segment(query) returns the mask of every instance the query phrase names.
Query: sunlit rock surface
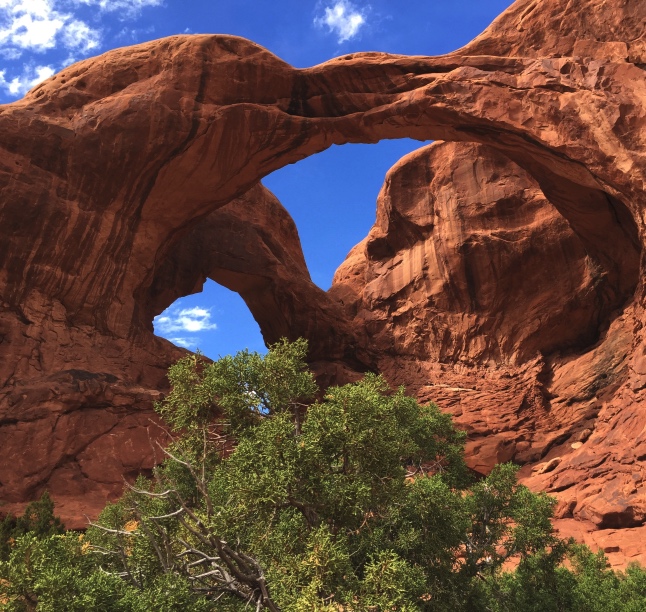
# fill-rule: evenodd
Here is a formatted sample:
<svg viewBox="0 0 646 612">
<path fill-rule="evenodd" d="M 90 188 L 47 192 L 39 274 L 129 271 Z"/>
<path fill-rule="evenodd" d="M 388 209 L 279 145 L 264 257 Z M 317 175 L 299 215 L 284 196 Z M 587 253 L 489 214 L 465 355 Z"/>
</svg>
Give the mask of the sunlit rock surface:
<svg viewBox="0 0 646 612">
<path fill-rule="evenodd" d="M 199 289 L 207 276 L 241 293 L 260 324 L 266 340 L 305 335 L 312 345 L 311 359 L 322 382 L 343 382 L 368 369 L 382 369 L 391 381 L 443 406 L 469 431 L 468 456 L 473 469 L 485 473 L 497 461 L 516 460 L 525 483 L 557 494 L 560 528 L 608 549 L 614 563 L 646 558 L 635 542 L 644 536 L 646 513 L 643 461 L 646 456 L 646 353 L 643 274 L 646 72 L 645 3 L 616 0 L 518 0 L 479 38 L 452 54 L 434 58 L 365 53 L 343 57 L 299 71 L 248 40 L 223 36 L 178 36 L 111 52 L 71 66 L 31 91 L 23 100 L 0 107 L 0 391 L 0 500 L 11 510 L 48 488 L 69 524 L 80 524 L 120 491 L 123 479 L 153 466 L 159 429 L 154 420 L 151 402 L 166 390 L 165 369 L 184 352 L 152 334 L 152 318 L 179 297 Z M 273 170 L 336 144 L 403 137 L 443 141 L 405 158 L 390 171 L 379 199 L 376 226 L 342 265 L 328 295 L 311 284 L 291 218 L 258 181 Z"/>
</svg>

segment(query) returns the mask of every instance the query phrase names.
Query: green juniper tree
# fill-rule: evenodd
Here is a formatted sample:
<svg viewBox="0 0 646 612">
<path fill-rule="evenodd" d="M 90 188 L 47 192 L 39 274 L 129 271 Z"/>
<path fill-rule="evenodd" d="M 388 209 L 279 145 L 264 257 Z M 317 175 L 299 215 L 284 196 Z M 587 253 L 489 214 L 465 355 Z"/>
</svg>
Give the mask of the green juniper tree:
<svg viewBox="0 0 646 612">
<path fill-rule="evenodd" d="M 18 538 L 28 533 L 38 538 L 64 533 L 64 529 L 60 521 L 54 514 L 54 504 L 46 490 L 39 500 L 28 504 L 23 515 L 19 518 L 9 514 L 0 522 L 0 561 L 8 560 L 13 545 Z"/>
<path fill-rule="evenodd" d="M 517 484 L 514 465 L 498 465 L 488 477 L 473 483 L 463 460 L 464 436 L 434 404 L 420 405 L 401 390 L 391 390 L 381 376 L 369 375 L 357 383 L 331 388 L 316 402 L 317 388 L 305 364 L 306 342 L 278 342 L 264 357 L 247 351 L 211 363 L 197 356 L 187 356 L 169 370 L 172 392 L 155 408 L 164 417 L 172 443 L 159 451 L 167 456 L 150 480 L 139 478 L 116 504 L 109 504 L 85 535 L 28 531 L 6 543 L 9 552 L 0 563 L 0 610 L 112 611 L 249 610 L 379 612 L 384 611 L 646 610 L 646 572 L 635 567 L 620 575 L 605 568 L 605 558 L 555 538 L 550 521 L 554 500 Z M 516 558 L 517 570 L 502 572 L 504 561 Z M 571 569 L 561 564 L 569 554 Z"/>
<path fill-rule="evenodd" d="M 504 465 L 471 489 L 463 457 L 464 436 L 434 404 L 421 406 L 401 389 L 392 392 L 381 376 L 369 375 L 357 383 L 329 389 L 323 401 L 314 401 L 317 388 L 305 365 L 306 342 L 275 344 L 265 358 L 248 351 L 207 364 L 196 355 L 184 359 L 170 369 L 172 392 L 157 408 L 171 428 L 174 440 L 166 450 L 167 458 L 150 483 L 140 479 L 116 506 L 109 507 L 89 535 L 96 550 L 105 555 L 105 568 L 140 589 L 163 573 L 183 577 L 192 592 L 224 601 L 255 604 L 260 609 L 440 609 L 466 605 L 473 577 L 495 572 L 510 555 L 528 555 L 555 542 L 549 523 L 551 501 L 516 484 L 514 468 Z"/>
</svg>

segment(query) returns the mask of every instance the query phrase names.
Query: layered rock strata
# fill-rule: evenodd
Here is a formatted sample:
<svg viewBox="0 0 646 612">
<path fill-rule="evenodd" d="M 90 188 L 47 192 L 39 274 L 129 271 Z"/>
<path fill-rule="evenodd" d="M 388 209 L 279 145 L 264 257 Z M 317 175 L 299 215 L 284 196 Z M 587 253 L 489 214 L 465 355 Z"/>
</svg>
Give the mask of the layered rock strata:
<svg viewBox="0 0 646 612">
<path fill-rule="evenodd" d="M 624 1 L 519 0 L 469 46 L 442 57 L 408 57 L 369 53 L 345 56 L 306 70 L 294 69 L 252 42 L 225 36 L 179 36 L 114 51 L 74 65 L 30 91 L 23 100 L 0 107 L 0 297 L 0 497 L 10 508 L 49 488 L 67 517 L 94 511 L 119 490 L 122 476 L 150 468 L 155 460 L 151 401 L 165 390 L 164 370 L 182 352 L 152 335 L 152 317 L 209 276 L 243 294 L 268 341 L 305 334 L 314 349 L 312 359 L 324 378 L 341 380 L 373 368 L 452 411 L 470 433 L 469 452 L 474 469 L 485 472 L 494 461 L 512 459 L 525 465 L 521 476 L 532 486 L 557 493 L 563 528 L 618 540 L 620 529 L 640 530 L 646 516 L 642 463 L 646 455 L 646 370 L 642 247 L 644 239 L 646 5 Z M 271 171 L 336 144 L 403 137 L 469 143 L 436 145 L 405 160 L 392 171 L 380 199 L 377 226 L 344 264 L 328 296 L 311 284 L 291 220 L 257 182 Z M 622 543 L 603 546 L 626 558 Z"/>
</svg>

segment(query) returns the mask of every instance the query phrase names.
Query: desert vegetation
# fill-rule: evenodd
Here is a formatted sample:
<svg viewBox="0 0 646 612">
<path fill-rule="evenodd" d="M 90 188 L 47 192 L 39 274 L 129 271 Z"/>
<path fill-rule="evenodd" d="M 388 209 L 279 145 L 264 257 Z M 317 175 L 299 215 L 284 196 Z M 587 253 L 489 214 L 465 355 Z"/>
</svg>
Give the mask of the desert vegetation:
<svg viewBox="0 0 646 612">
<path fill-rule="evenodd" d="M 182 359 L 168 371 L 173 391 L 155 407 L 168 425 L 171 444 L 158 450 L 166 456 L 151 479 L 141 477 L 83 533 L 64 531 L 46 494 L 19 518 L 8 516 L 0 526 L 0 609 L 56 611 L 242 610 L 331 611 L 558 611 L 646 610 L 646 571 L 635 565 L 620 573 L 608 569 L 604 555 L 556 537 L 550 524 L 554 500 L 516 483 L 514 464 L 498 465 L 488 477 L 476 480 L 463 463 L 464 435 L 435 404 L 421 405 L 401 389 L 392 390 L 382 377 L 370 373 L 357 383 L 328 389 L 322 397 L 305 363 L 306 341 L 279 342 L 264 356 L 246 351 L 210 363 L 195 354 Z"/>
</svg>

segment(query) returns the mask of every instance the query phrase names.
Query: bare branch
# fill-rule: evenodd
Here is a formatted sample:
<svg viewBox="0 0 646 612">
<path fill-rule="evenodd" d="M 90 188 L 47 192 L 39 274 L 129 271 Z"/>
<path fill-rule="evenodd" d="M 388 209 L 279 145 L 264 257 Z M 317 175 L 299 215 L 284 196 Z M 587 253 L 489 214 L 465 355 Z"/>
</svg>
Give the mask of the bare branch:
<svg viewBox="0 0 646 612">
<path fill-rule="evenodd" d="M 126 487 L 130 490 L 140 495 L 146 496 L 152 498 L 166 498 L 172 493 L 177 492 L 173 489 L 169 489 L 161 493 L 155 493 L 137 488 L 130 484 L 124 480 Z"/>
<path fill-rule="evenodd" d="M 97 528 L 105 532 L 114 534 L 127 536 L 132 537 L 142 537 L 141 534 L 137 533 L 136 530 L 132 531 L 128 531 L 115 529 L 111 529 L 95 523 L 89 521 L 89 526 Z"/>
<path fill-rule="evenodd" d="M 175 511 L 166 515 L 156 516 L 147 517 L 148 520 L 152 520 L 154 521 L 158 520 L 162 520 L 178 516 L 179 515 L 185 511 L 183 507 Z"/>
<path fill-rule="evenodd" d="M 168 571 L 168 560 L 164 558 L 161 550 L 153 534 L 148 527 L 145 522 L 142 516 L 138 512 L 139 526 L 144 533 L 150 543 L 154 549 L 156 553 L 160 563 L 165 573 L 169 572 Z"/>
</svg>

